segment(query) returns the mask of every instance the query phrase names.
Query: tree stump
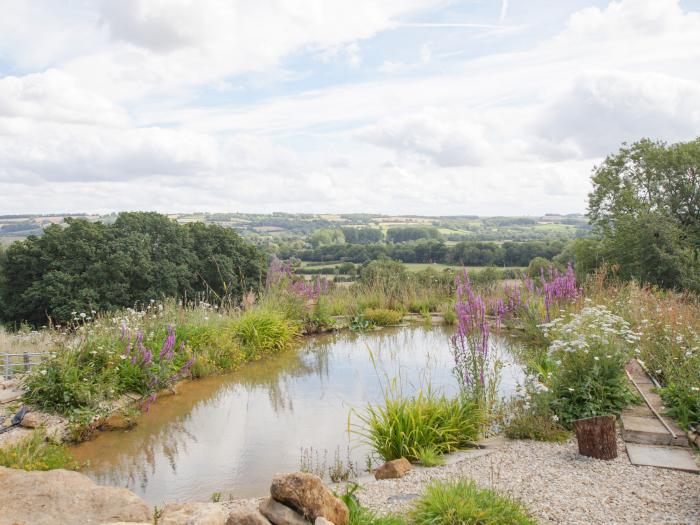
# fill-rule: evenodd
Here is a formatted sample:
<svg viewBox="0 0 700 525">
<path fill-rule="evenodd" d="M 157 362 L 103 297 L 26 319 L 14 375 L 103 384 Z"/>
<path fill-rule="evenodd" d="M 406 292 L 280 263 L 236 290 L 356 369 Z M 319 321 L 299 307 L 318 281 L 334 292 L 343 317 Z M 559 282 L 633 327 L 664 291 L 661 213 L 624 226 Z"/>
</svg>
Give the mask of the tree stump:
<svg viewBox="0 0 700 525">
<path fill-rule="evenodd" d="M 584 419 L 574 420 L 573 425 L 578 443 L 579 453 L 582 455 L 592 457 L 597 459 L 610 460 L 617 457 L 617 448 L 616 439 L 615 420 L 615 416 L 599 416 Z"/>
</svg>

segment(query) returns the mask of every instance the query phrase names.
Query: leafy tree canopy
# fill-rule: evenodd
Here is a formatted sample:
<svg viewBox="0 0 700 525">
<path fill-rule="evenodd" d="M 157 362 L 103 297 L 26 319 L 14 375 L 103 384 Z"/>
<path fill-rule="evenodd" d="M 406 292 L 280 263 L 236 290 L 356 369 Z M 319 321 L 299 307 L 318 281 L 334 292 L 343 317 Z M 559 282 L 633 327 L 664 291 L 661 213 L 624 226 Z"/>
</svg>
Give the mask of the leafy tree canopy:
<svg viewBox="0 0 700 525">
<path fill-rule="evenodd" d="M 158 213 L 121 213 L 113 224 L 94 223 L 81 219 L 66 219 L 66 225 L 54 225 L 47 228 L 41 237 L 31 236 L 8 247 L 0 260 L 0 319 L 16 323 L 26 321 L 35 324 L 45 324 L 49 318 L 61 322 L 70 319 L 74 312 L 107 311 L 121 307 L 131 306 L 136 302 L 171 297 L 187 300 L 200 293 L 213 301 L 236 301 L 248 290 L 257 291 L 264 278 L 266 263 L 264 255 L 255 247 L 243 241 L 235 231 L 217 226 L 208 226 L 200 223 L 181 225 Z"/>
</svg>

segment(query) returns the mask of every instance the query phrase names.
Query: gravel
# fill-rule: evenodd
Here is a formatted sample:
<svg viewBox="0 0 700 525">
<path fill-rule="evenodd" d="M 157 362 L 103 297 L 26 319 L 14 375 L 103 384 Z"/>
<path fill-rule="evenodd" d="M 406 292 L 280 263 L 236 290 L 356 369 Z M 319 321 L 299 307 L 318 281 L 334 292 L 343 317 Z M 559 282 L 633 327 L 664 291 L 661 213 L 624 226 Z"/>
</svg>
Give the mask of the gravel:
<svg viewBox="0 0 700 525">
<path fill-rule="evenodd" d="M 645 524 L 649 523 L 700 524 L 700 475 L 649 467 L 632 466 L 628 460 L 623 440 L 618 439 L 618 458 L 610 461 L 595 460 L 578 455 L 576 441 L 561 444 L 504 440 L 493 444 L 487 449 L 453 455 L 449 460 L 451 464 L 436 468 L 415 468 L 402 479 L 377 481 L 366 477 L 360 480 L 362 488 L 358 494 L 361 503 L 381 513 L 407 511 L 411 506 L 410 496 L 421 493 L 426 483 L 434 479 L 443 480 L 461 478 L 474 479 L 478 485 L 507 493 L 520 500 L 540 523 L 575 524 Z"/>
</svg>

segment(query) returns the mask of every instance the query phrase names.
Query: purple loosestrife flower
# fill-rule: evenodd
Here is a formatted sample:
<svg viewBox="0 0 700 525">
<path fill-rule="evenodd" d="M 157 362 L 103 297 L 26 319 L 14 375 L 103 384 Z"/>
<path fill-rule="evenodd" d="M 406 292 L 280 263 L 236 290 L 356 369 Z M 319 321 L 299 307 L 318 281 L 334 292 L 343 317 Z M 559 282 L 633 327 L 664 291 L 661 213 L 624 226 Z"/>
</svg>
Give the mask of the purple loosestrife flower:
<svg viewBox="0 0 700 525">
<path fill-rule="evenodd" d="M 171 360 L 174 355 L 175 337 L 175 333 L 172 325 L 168 325 L 167 332 L 168 330 L 168 334 L 162 346 L 159 356 L 160 360 Z"/>
</svg>

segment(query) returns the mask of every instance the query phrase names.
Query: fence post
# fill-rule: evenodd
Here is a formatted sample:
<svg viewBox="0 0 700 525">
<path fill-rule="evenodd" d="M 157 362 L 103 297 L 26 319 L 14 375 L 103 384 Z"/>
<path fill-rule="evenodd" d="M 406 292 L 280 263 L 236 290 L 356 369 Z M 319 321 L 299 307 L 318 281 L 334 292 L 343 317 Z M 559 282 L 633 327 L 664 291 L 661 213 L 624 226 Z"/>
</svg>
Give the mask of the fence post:
<svg viewBox="0 0 700 525">
<path fill-rule="evenodd" d="M 10 357 L 7 353 L 5 356 L 4 363 L 4 373 L 5 379 L 10 379 L 11 372 L 10 367 Z"/>
<path fill-rule="evenodd" d="M 28 353 L 26 352 L 23 353 L 24 371 L 27 372 L 30 370 L 30 357 Z"/>
</svg>

